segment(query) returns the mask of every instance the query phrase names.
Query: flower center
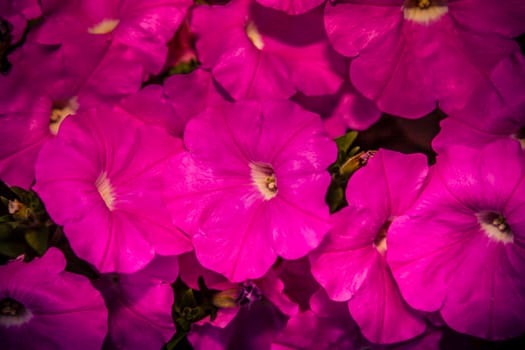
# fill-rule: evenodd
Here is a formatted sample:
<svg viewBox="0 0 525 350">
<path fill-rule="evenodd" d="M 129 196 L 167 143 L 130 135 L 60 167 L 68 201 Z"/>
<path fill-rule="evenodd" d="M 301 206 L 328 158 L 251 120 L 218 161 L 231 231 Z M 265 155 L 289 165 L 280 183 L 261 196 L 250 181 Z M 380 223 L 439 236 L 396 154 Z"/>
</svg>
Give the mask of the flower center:
<svg viewBox="0 0 525 350">
<path fill-rule="evenodd" d="M 116 28 L 120 21 L 117 19 L 105 19 L 100 22 L 89 28 L 88 29 L 88 33 L 98 35 L 103 34 L 107 34 L 111 32 Z"/>
<path fill-rule="evenodd" d="M 107 176 L 106 172 L 102 172 L 96 180 L 95 185 L 99 193 L 106 205 L 111 212 L 114 208 L 115 197 L 114 190 Z"/>
<path fill-rule="evenodd" d="M 13 299 L 9 298 L 5 298 L 0 301 L 0 325 L 7 327 L 16 325 L 20 325 L 26 323 L 32 316 L 31 312 L 24 307 L 24 305 Z"/>
<path fill-rule="evenodd" d="M 222 308 L 233 308 L 246 305 L 250 305 L 262 298 L 262 294 L 256 285 L 256 284 L 249 280 L 233 288 L 225 290 L 218 293 L 213 296 L 212 303 L 216 306 Z"/>
<path fill-rule="evenodd" d="M 442 17 L 444 14 L 448 12 L 447 1 L 445 0 L 406 0 L 403 7 L 404 13 L 404 18 L 408 20 L 427 25 L 430 23 L 435 21 Z"/>
<path fill-rule="evenodd" d="M 502 242 L 505 244 L 513 242 L 513 234 L 510 227 L 503 216 L 503 215 L 493 212 L 482 212 L 477 214 L 478 221 L 482 229 L 488 237 L 498 242 Z"/>
<path fill-rule="evenodd" d="M 269 164 L 257 162 L 250 163 L 251 173 L 252 180 L 254 184 L 258 189 L 263 196 L 265 200 L 269 200 L 276 196 L 278 191 L 277 182 L 273 168 Z"/>
<path fill-rule="evenodd" d="M 373 242 L 374 245 L 378 252 L 383 255 L 386 251 L 387 249 L 387 244 L 386 240 L 387 234 L 388 229 L 392 221 L 391 219 L 388 219 L 383 225 L 377 234 Z"/>
<path fill-rule="evenodd" d="M 247 281 L 243 283 L 240 293 L 238 297 L 237 296 L 236 303 L 241 306 L 249 305 L 261 299 L 262 298 L 262 294 L 256 285 L 251 281 Z"/>
<path fill-rule="evenodd" d="M 255 47 L 260 50 L 264 47 L 264 43 L 260 34 L 254 22 L 250 21 L 249 21 L 246 26 L 246 32 L 248 37 Z"/>
<path fill-rule="evenodd" d="M 64 119 L 70 115 L 75 115 L 79 107 L 78 100 L 76 96 L 75 96 L 70 99 L 66 101 L 61 101 L 54 103 L 52 108 L 49 127 L 52 134 L 57 135 L 61 124 L 64 120 Z"/>
</svg>

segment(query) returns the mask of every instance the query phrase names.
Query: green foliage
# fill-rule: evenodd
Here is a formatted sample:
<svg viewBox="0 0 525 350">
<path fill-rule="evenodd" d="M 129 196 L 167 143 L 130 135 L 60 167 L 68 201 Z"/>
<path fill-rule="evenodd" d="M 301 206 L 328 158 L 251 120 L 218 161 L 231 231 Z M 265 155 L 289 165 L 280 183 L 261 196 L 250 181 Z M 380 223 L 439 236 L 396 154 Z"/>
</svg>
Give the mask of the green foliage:
<svg viewBox="0 0 525 350">
<path fill-rule="evenodd" d="M 350 131 L 335 140 L 338 148 L 338 153 L 336 162 L 331 165 L 328 169 L 332 177 L 332 179 L 326 196 L 326 200 L 329 205 L 331 214 L 348 205 L 345 197 L 345 190 L 349 179 L 353 173 L 365 165 L 367 160 L 375 151 L 361 151 L 359 146 L 355 146 L 354 143 L 358 135 L 357 131 Z"/>
<path fill-rule="evenodd" d="M 2 206 L 2 210 L 0 216 L 0 262 L 4 262 L 11 258 L 15 258 L 23 254 L 26 260 L 30 260 L 37 256 L 42 256 L 48 248 L 50 236 L 59 228 L 51 221 L 42 202 L 33 191 L 29 191 L 16 187 L 9 188 L 2 183 L 0 197 L 0 202 Z"/>
<path fill-rule="evenodd" d="M 198 61 L 194 59 L 193 59 L 188 62 L 181 62 L 176 65 L 168 70 L 167 75 L 168 76 L 170 76 L 176 74 L 186 74 L 190 73 L 196 69 L 199 65 Z"/>
<path fill-rule="evenodd" d="M 172 339 L 164 346 L 164 350 L 174 350 L 193 349 L 187 339 L 187 335 L 191 328 L 192 323 L 199 321 L 209 316 L 210 320 L 214 320 L 217 314 L 217 307 L 213 305 L 213 295 L 217 292 L 207 288 L 202 277 L 198 281 L 200 290 L 195 290 L 190 288 L 179 279 L 172 285 L 175 293 L 175 301 L 172 310 L 172 315 L 176 328 L 176 333 Z"/>
</svg>

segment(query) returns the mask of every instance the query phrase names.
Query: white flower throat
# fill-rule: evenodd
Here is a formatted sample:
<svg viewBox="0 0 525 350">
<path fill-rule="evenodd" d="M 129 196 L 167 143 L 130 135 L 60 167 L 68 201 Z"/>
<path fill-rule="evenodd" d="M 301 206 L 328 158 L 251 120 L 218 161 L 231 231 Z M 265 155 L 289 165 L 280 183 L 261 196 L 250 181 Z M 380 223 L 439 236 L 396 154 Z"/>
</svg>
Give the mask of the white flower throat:
<svg viewBox="0 0 525 350">
<path fill-rule="evenodd" d="M 404 19 L 425 25 L 427 25 L 436 21 L 448 12 L 448 8 L 446 0 L 405 0 L 403 7 Z"/>
<path fill-rule="evenodd" d="M 263 196 L 265 200 L 269 200 L 276 196 L 278 191 L 277 180 L 273 169 L 271 165 L 265 163 L 257 162 L 251 162 L 250 164 L 252 182 L 260 192 Z"/>
</svg>

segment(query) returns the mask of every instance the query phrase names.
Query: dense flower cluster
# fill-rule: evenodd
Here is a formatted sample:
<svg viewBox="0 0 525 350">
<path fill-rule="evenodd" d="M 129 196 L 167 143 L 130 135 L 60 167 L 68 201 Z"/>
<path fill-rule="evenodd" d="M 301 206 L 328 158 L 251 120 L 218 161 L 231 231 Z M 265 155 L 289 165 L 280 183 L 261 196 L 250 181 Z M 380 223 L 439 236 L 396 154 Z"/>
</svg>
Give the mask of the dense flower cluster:
<svg viewBox="0 0 525 350">
<path fill-rule="evenodd" d="M 435 349 L 524 338 L 525 328 L 525 60 L 518 36 L 525 34 L 525 2 L 521 0 L 282 0 L 187 1 L 183 0 L 4 0 L 0 5 L 0 345 L 4 349 L 193 349 Z M 393 136 L 403 146 L 387 150 L 385 118 L 424 123 Z M 440 123 L 439 133 L 423 140 L 428 120 Z M 372 145 L 360 136 L 379 132 L 380 142 Z"/>
</svg>

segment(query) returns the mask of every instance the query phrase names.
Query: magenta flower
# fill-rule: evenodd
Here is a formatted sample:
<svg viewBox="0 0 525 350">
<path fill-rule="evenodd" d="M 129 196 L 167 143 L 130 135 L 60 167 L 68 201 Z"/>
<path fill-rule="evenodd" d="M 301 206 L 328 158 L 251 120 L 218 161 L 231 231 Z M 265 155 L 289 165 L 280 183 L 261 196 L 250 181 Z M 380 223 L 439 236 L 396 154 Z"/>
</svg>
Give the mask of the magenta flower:
<svg viewBox="0 0 525 350">
<path fill-rule="evenodd" d="M 215 327 L 210 324 L 198 325 L 193 325 L 192 330 L 188 336 L 189 341 L 195 350 L 223 350 L 236 349 L 265 350 L 269 349 L 273 339 L 280 330 L 285 326 L 286 318 L 270 303 L 256 302 L 248 308 L 242 308 L 239 312 L 235 319 L 224 328 Z"/>
<path fill-rule="evenodd" d="M 493 83 L 489 86 L 483 86 L 475 92 L 466 107 L 459 110 L 450 112 L 449 116 L 441 122 L 441 130 L 432 143 L 433 148 L 439 153 L 451 145 L 458 144 L 481 148 L 486 145 L 499 139 L 512 139 L 519 140 L 525 149 L 525 97 L 523 93 L 525 89 L 525 58 L 519 53 L 503 61 L 494 69 L 491 76 Z"/>
<path fill-rule="evenodd" d="M 218 106 L 234 101 L 214 81 L 210 73 L 202 69 L 197 69 L 187 74 L 176 74 L 169 77 L 164 81 L 163 86 L 152 84 L 146 86 L 137 93 L 126 97 L 121 103 L 125 109 L 148 124 L 153 124 L 165 127 L 173 136 L 182 137 L 185 125 L 189 120 L 209 107 Z"/>
<path fill-rule="evenodd" d="M 490 340 L 512 338 L 525 332 L 525 285 L 522 272 L 525 268 L 524 256 L 525 228 L 524 214 L 525 202 L 525 162 L 524 155 L 518 143 L 507 140 L 493 142 L 481 150 L 461 146 L 451 147 L 439 156 L 428 185 L 413 208 L 393 222 L 389 230 L 387 259 L 403 296 L 411 306 L 424 311 L 439 311 L 445 322 L 454 330 Z"/>
<path fill-rule="evenodd" d="M 65 120 L 59 134 L 42 148 L 36 163 L 36 184 L 34 188 L 43 200 L 50 215 L 57 224 L 64 226 L 64 231 L 75 253 L 92 264 L 102 273 L 113 272 L 128 273 L 138 271 L 149 263 L 156 253 L 160 255 L 172 255 L 191 250 L 189 239 L 172 224 L 160 197 L 162 180 L 166 169 L 167 159 L 181 151 L 181 142 L 160 128 L 147 126 L 119 108 L 100 106 Z"/>
<path fill-rule="evenodd" d="M 70 1 L 65 3 L 54 0 L 43 0 L 42 5 L 45 21 L 32 33 L 29 40 L 45 44 L 63 44 L 75 46 L 77 50 L 83 53 L 94 50 L 102 49 L 110 51 L 115 48 L 124 49 L 125 53 L 121 55 L 121 60 L 139 62 L 148 73 L 159 73 L 167 57 L 167 43 L 174 35 L 176 30 L 182 21 L 188 8 L 192 4 L 191 0 L 122 0 L 82 0 Z"/>
<path fill-rule="evenodd" d="M 331 178 L 326 169 L 333 162 L 336 153 L 335 144 L 324 134 L 319 116 L 305 111 L 289 101 L 259 103 L 242 102 L 207 110 L 189 122 L 186 129 L 184 139 L 188 152 L 174 159 L 169 181 L 166 185 L 165 197 L 174 221 L 191 234 L 197 257 L 203 266 L 224 275 L 234 283 L 263 276 L 279 256 L 289 260 L 304 256 L 318 245 L 328 229 L 328 207 L 323 200 Z"/>
<path fill-rule="evenodd" d="M 354 130 L 365 130 L 378 121 L 381 116 L 381 112 L 374 103 L 366 98 L 357 91 L 349 82 L 345 82 L 335 95 L 314 96 L 309 96 L 299 93 L 294 96 L 293 100 L 305 108 L 322 116 L 326 131 L 334 138 L 344 134 L 348 128 Z"/>
<path fill-rule="evenodd" d="M 178 273 L 178 257 L 157 257 L 142 270 L 131 275 L 123 274 L 112 274 L 104 275 L 96 282 L 97 288 L 103 293 L 109 312 L 109 341 L 112 346 L 117 349 L 141 350 L 146 349 L 161 349 L 163 345 L 169 341 L 175 332 L 175 326 L 171 315 L 174 299 L 173 290 L 170 284 L 176 280 Z"/>
<path fill-rule="evenodd" d="M 221 291 L 216 297 L 215 303 L 219 308 L 217 316 L 211 323 L 214 327 L 225 328 L 237 315 L 241 309 L 246 307 L 250 308 L 253 303 L 260 301 L 272 303 L 283 315 L 292 316 L 298 313 L 298 305 L 290 300 L 287 295 L 283 292 L 285 287 L 279 276 L 273 270 L 269 270 L 263 277 L 255 280 L 248 280 L 241 283 L 235 283 L 231 282 L 221 275 L 205 268 L 200 264 L 193 253 L 180 255 L 181 278 L 190 288 L 198 290 L 200 288 L 198 282 L 199 277 L 203 278 L 207 288 L 215 290 Z M 210 323 L 209 319 L 205 319 L 198 323 L 203 324 Z"/>
<path fill-rule="evenodd" d="M 28 21 L 36 18 L 41 15 L 41 9 L 38 0 L 5 0 L 0 3 L 0 21 L 3 20 L 7 21 L 10 25 L 11 44 L 19 43 L 24 33 Z"/>
<path fill-rule="evenodd" d="M 308 257 L 305 257 L 300 259 L 282 261 L 275 267 L 273 269 L 278 277 L 284 284 L 284 294 L 294 302 L 298 304 L 301 310 L 310 310 L 310 297 L 320 289 L 319 283 L 315 280 L 310 271 L 311 269 Z"/>
<path fill-rule="evenodd" d="M 297 15 L 302 14 L 309 11 L 323 3 L 326 0 L 255 0 L 261 5 L 279 10 L 291 15 Z"/>
<path fill-rule="evenodd" d="M 0 139 L 5 140 L 0 145 L 0 177 L 9 184 L 29 188 L 34 180 L 34 169 L 37 156 L 42 146 L 58 133 L 61 123 L 66 117 L 76 114 L 79 110 L 106 101 L 116 101 L 124 95 L 138 90 L 141 82 L 141 69 L 131 64 L 120 62 L 118 54 L 106 55 L 106 59 L 98 65 L 85 65 L 78 61 L 73 64 L 66 59 L 66 48 L 60 48 L 44 45 L 27 43 L 10 56 L 14 66 L 6 77 L 0 77 L 0 121 L 3 126 L 0 130 Z M 89 51 L 85 56 L 96 58 L 99 53 Z"/>
<path fill-rule="evenodd" d="M 2 348 L 7 350 L 30 349 L 37 349 L 51 350 L 72 348 L 86 350 L 100 349 L 108 330 L 107 321 L 107 311 L 102 297 L 98 291 L 94 288 L 86 277 L 65 271 L 66 261 L 62 253 L 57 248 L 50 248 L 42 258 L 38 258 L 29 263 L 25 263 L 19 259 L 0 267 L 0 337 L 2 341 Z"/>
<path fill-rule="evenodd" d="M 372 0 L 368 1 L 347 0 L 335 2 L 328 2 L 325 9 L 325 25 L 328 36 L 335 49 L 346 56 L 355 57 L 351 64 L 350 73 L 351 81 L 362 94 L 376 102 L 381 111 L 409 118 L 417 118 L 429 113 L 439 105 L 444 112 L 461 108 L 474 89 L 487 81 L 487 77 L 498 62 L 520 49 L 513 39 L 525 30 L 525 3 L 520 0 L 507 1 L 503 4 L 489 0 L 470 1 L 466 0 L 449 1 L 443 0 Z"/>
<path fill-rule="evenodd" d="M 195 7 L 192 16 L 191 25 L 196 37 L 196 46 L 199 59 L 205 69 L 210 69 L 217 82 L 235 99 L 253 98 L 258 99 L 289 98 L 298 90 L 308 95 L 319 95 L 335 93 L 343 81 L 334 68 L 342 59 L 329 45 L 322 23 L 321 8 L 300 16 L 290 16 L 280 12 L 263 7 L 252 0 L 234 0 L 225 5 Z"/>
<path fill-rule="evenodd" d="M 287 350 L 300 349 L 304 350 L 315 349 L 344 349 L 348 350 L 357 349 L 361 349 L 362 340 L 357 326 L 350 316 L 347 308 L 345 304 L 331 301 L 321 288 L 320 290 L 311 297 L 311 310 L 304 311 L 289 319 L 285 329 L 274 338 L 272 345 L 271 350 Z"/>
<path fill-rule="evenodd" d="M 375 343 L 391 343 L 403 341 L 413 338 L 424 332 L 426 327 L 424 318 L 405 303 L 400 294 L 385 259 L 389 234 L 388 225 L 407 210 L 418 196 L 428 173 L 427 161 L 423 155 L 405 155 L 393 151 L 381 150 L 369 160 L 367 165 L 351 177 L 346 190 L 348 207 L 333 215 L 334 227 L 317 251 L 311 254 L 312 273 L 317 280 L 326 290 L 331 299 L 338 301 L 348 301 L 348 308 L 367 339 Z"/>
</svg>

